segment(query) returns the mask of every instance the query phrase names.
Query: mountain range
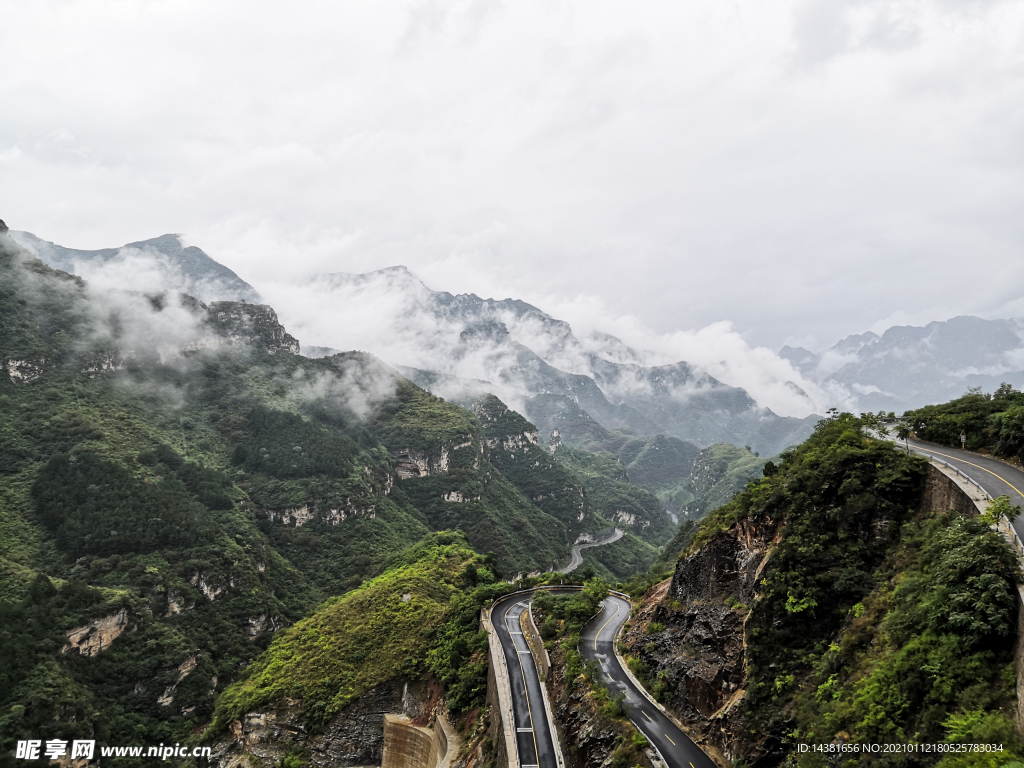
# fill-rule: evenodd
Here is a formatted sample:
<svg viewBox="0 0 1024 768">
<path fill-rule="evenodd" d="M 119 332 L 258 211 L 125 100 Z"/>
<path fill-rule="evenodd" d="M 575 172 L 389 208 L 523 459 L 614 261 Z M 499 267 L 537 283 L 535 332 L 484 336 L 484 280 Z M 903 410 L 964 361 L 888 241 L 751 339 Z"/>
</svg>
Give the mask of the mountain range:
<svg viewBox="0 0 1024 768">
<path fill-rule="evenodd" d="M 931 322 L 924 326 L 894 326 L 880 335 L 870 332 L 848 336 L 820 354 L 798 347 L 783 347 L 778 353 L 806 377 L 824 387 L 851 393 L 860 411 L 894 411 L 898 414 L 930 404 L 949 401 L 976 387 L 991 394 L 1004 382 L 1019 388 L 1024 384 L 1024 318 L 988 320 L 970 316 L 958 316 L 946 321 Z"/>
<path fill-rule="evenodd" d="M 447 711 L 467 743 L 455 766 L 477 768 L 501 763 L 487 634 L 480 631 L 480 609 L 522 586 L 589 580 L 583 595 L 550 598 L 538 629 L 551 651 L 547 689 L 573 765 L 654 765 L 631 734 L 609 730 L 616 702 L 573 649 L 609 583 L 641 600 L 619 650 L 644 686 L 707 743 L 757 764 L 780 765 L 796 723 L 810 737 L 853 732 L 865 744 L 898 732 L 926 732 L 931 744 L 948 737 L 1008 743 L 1014 751 L 1012 638 L 1016 611 L 1013 553 L 984 520 L 921 516 L 925 463 L 867 436 L 862 421 L 845 413 L 820 420 L 807 441 L 768 464 L 753 450 L 719 442 L 702 448 L 660 427 L 738 429 L 752 400 L 687 365 L 659 366 L 610 336 L 574 337 L 571 328 L 528 304 L 430 292 L 405 269 L 385 270 L 384 279 L 404 283 L 424 306 L 376 314 L 436 345 L 415 364 L 450 358 L 450 365 L 393 367 L 369 352 L 303 347 L 268 305 L 224 298 L 215 286 L 204 300 L 181 292 L 182 282 L 144 293 L 107 280 L 109 268 L 144 267 L 148 248 L 67 263 L 90 279 L 49 267 L 12 239 L 0 221 L 0 654 L 0 757 L 6 766 L 19 740 L 95 739 L 98 744 L 211 744 L 213 766 L 380 765 L 384 741 L 382 712 L 428 720 Z M 573 545 L 614 527 L 627 531 L 621 539 L 589 550 L 574 574 L 537 573 L 566 562 Z M 375 274 L 330 279 L 321 296 L 338 302 L 382 279 Z M 966 623 L 941 605 L 977 605 L 976 569 L 959 565 L 977 559 L 985 586 L 979 620 Z M 174 265 L 192 257 L 177 239 L 163 244 L 168 276 L 204 282 Z M 665 509 L 708 518 L 674 527 Z M 913 571 L 895 593 L 886 575 L 909 568 Z M 862 680 L 883 691 L 876 697 L 861 695 Z M 914 675 L 925 663 L 941 677 Z M 660 429 L 644 436 L 641 418 Z"/>
<path fill-rule="evenodd" d="M 771 455 L 806 438 L 817 419 L 782 417 L 758 405 L 745 390 L 728 385 L 684 361 L 663 365 L 651 364 L 652 354 L 632 348 L 612 335 L 597 333 L 579 338 L 568 323 L 515 298 L 499 300 L 432 290 L 403 266 L 362 274 L 335 273 L 316 277 L 306 286 L 316 307 L 345 307 L 346 315 L 386 304 L 389 309 L 377 354 L 403 366 L 403 373 L 435 394 L 457 402 L 472 401 L 482 392 L 490 392 L 518 408 L 539 427 L 546 438 L 558 427 L 564 442 L 574 443 L 584 439 L 573 419 L 561 418 L 560 412 L 581 410 L 605 428 L 645 439 L 664 434 L 702 447 L 721 441 L 747 446 Z M 343 322 L 317 328 L 320 339 L 343 338 Z"/>
</svg>

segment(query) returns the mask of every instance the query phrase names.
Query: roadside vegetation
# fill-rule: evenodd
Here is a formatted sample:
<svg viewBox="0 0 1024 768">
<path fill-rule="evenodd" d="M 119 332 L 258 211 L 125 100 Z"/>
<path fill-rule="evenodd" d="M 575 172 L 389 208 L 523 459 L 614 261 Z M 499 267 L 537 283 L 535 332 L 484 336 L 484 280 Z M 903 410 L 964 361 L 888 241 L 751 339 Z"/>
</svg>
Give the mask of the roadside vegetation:
<svg viewBox="0 0 1024 768">
<path fill-rule="evenodd" d="M 966 449 L 989 451 L 997 456 L 1020 461 L 1024 458 L 1024 394 L 1004 382 L 994 393 L 988 394 L 974 388 L 961 397 L 948 403 L 928 406 L 906 412 L 903 418 L 920 439 L 955 447 L 961 447 L 961 433 L 966 435 Z"/>
<path fill-rule="evenodd" d="M 903 760 L 907 765 L 1004 765 L 1024 753 L 1014 725 L 1016 700 L 1013 650 L 1020 600 L 1017 589 L 1021 577 L 1015 552 L 992 526 L 998 516 L 1013 517 L 1018 511 L 1001 498 L 986 515 L 972 517 L 953 512 L 929 516 L 916 510 L 924 476 L 924 459 L 891 449 L 892 445 L 868 436 L 878 417 L 831 413 L 806 442 L 766 465 L 761 477 L 707 517 L 697 531 L 683 531 L 673 548 L 690 538 L 680 557 L 691 557 L 739 522 L 773 538 L 768 562 L 754 592 L 744 625 L 746 691 L 742 706 L 750 743 L 808 766 L 830 764 L 822 754 L 794 752 L 796 743 L 1001 743 L 1002 753 L 949 756 L 920 754 Z M 660 574 L 653 572 L 630 586 L 637 592 L 651 588 Z M 669 667 L 652 663 L 649 675 L 658 680 Z M 991 404 L 994 400 L 971 394 L 966 403 Z M 1015 402 L 1016 394 L 1003 392 L 1003 399 Z M 838 763 L 854 765 L 858 757 Z"/>
<path fill-rule="evenodd" d="M 648 766 L 649 762 L 642 752 L 648 741 L 627 718 L 624 708 L 624 694 L 612 694 L 603 679 L 599 666 L 591 661 L 585 661 L 577 649 L 582 628 L 600 611 L 600 602 L 609 595 L 609 585 L 601 579 L 593 579 L 586 582 L 583 590 L 569 595 L 555 595 L 545 592 L 536 593 L 532 602 L 532 611 L 545 647 L 550 651 L 555 684 L 547 683 L 557 697 L 573 700 L 574 720 L 586 715 L 589 720 L 586 735 L 568 744 L 570 751 L 585 751 L 589 754 L 596 747 L 585 743 L 588 735 L 598 732 L 613 734 L 605 765 L 615 768 L 631 768 L 639 765 Z"/>
</svg>

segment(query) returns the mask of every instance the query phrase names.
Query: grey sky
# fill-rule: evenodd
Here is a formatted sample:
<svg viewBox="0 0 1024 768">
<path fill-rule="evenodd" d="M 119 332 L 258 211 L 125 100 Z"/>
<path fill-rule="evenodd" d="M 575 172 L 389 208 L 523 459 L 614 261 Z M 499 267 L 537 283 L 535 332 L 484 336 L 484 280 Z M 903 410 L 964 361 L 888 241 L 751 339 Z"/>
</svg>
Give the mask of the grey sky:
<svg viewBox="0 0 1024 768">
<path fill-rule="evenodd" d="M 177 231 L 254 284 L 323 271 L 362 271 L 403 263 L 436 289 L 527 299 L 579 326 L 591 324 L 649 346 L 671 347 L 686 332 L 728 320 L 749 345 L 822 347 L 849 333 L 970 313 L 990 317 L 1024 315 L 1024 3 L 912 0 L 695 0 L 686 3 L 534 2 L 217 2 L 149 0 L 0 2 L 0 218 L 69 247 L 100 248 Z M 710 361 L 726 325 L 703 331 Z"/>
</svg>

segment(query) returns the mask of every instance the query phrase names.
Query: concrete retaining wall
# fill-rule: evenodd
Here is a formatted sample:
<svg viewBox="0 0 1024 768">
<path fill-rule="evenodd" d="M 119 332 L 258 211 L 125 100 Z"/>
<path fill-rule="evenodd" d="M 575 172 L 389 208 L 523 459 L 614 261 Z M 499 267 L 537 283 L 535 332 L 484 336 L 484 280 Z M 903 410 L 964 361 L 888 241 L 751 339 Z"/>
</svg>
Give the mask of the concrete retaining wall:
<svg viewBox="0 0 1024 768">
<path fill-rule="evenodd" d="M 530 648 L 542 680 L 546 679 L 550 670 L 550 657 L 544 646 L 534 621 L 531 608 L 523 612 L 520 617 L 521 629 Z"/>
<path fill-rule="evenodd" d="M 936 513 L 954 510 L 967 515 L 976 515 L 987 509 L 987 499 L 977 488 L 948 468 L 931 462 L 928 466 L 921 502 L 922 511 Z"/>
<path fill-rule="evenodd" d="M 448 768 L 457 749 L 453 732 L 442 713 L 438 715 L 433 727 L 424 727 L 413 725 L 411 719 L 405 715 L 389 714 L 384 715 L 384 742 L 381 768 Z"/>
</svg>

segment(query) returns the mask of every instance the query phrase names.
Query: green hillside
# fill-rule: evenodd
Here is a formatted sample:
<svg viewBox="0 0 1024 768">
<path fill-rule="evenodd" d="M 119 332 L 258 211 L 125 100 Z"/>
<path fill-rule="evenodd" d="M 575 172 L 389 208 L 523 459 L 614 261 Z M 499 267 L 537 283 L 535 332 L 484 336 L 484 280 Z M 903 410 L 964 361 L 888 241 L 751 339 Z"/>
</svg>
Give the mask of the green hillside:
<svg viewBox="0 0 1024 768">
<path fill-rule="evenodd" d="M 592 453 L 563 445 L 555 450 L 555 458 L 582 479 L 593 510 L 599 516 L 624 529 L 632 531 L 635 535 L 656 547 L 665 543 L 672 535 L 675 527 L 658 499 L 653 493 L 630 483 L 626 470 L 614 455 L 606 452 Z"/>
<path fill-rule="evenodd" d="M 766 461 L 747 448 L 740 448 L 727 443 L 718 443 L 701 450 L 694 461 L 689 484 L 692 499 L 685 504 L 684 511 L 690 518 L 697 518 L 729 502 L 735 494 L 743 489 L 749 480 L 760 477 Z"/>
<path fill-rule="evenodd" d="M 496 397 L 488 394 L 475 404 L 474 411 L 482 426 L 486 445 L 487 458 L 512 483 L 539 508 L 562 523 L 573 538 L 581 531 L 595 531 L 603 527 L 595 521 L 583 483 L 547 450 L 539 446 L 537 429 L 521 415 L 510 409 Z"/>
<path fill-rule="evenodd" d="M 470 549 L 464 536 L 439 532 L 396 558 L 384 573 L 344 596 L 331 599 L 310 616 L 278 634 L 270 646 L 218 700 L 210 736 L 247 712 L 287 697 L 301 700 L 303 714 L 313 729 L 321 728 L 348 703 L 379 684 L 398 677 L 417 679 L 430 671 L 445 684 L 451 704 L 458 710 L 482 705 L 486 684 L 486 636 L 478 632 L 477 621 L 481 604 L 512 588 L 497 581 L 483 558 Z"/>
</svg>

